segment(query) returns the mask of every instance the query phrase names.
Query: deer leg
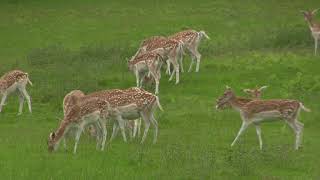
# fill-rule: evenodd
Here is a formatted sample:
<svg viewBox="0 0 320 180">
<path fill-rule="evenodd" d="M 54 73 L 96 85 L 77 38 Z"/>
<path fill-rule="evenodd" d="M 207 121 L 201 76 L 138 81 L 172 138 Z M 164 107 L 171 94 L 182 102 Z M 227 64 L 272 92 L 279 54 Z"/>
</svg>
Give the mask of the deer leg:
<svg viewBox="0 0 320 180">
<path fill-rule="evenodd" d="M 189 67 L 188 72 L 191 72 L 193 65 L 195 61 L 195 57 L 192 53 L 191 56 L 191 62 Z"/>
<path fill-rule="evenodd" d="M 21 115 L 22 113 L 24 102 L 24 97 L 22 93 L 21 95 L 20 91 L 18 97 L 19 95 L 19 110 L 18 115 Z"/>
<path fill-rule="evenodd" d="M 124 128 L 125 124 L 125 123 L 121 116 L 119 115 L 117 118 L 118 124 L 120 128 L 123 138 L 124 142 L 127 142 L 127 139 L 125 133 L 125 126 Z"/>
<path fill-rule="evenodd" d="M 139 83 L 140 81 L 139 77 L 139 73 L 137 69 L 135 69 L 136 83 L 136 87 L 139 87 Z"/>
<path fill-rule="evenodd" d="M 143 111 L 141 114 L 143 121 L 144 119 L 145 124 L 145 128 L 143 136 L 141 142 L 141 144 L 143 144 L 146 138 L 150 125 L 150 119 L 148 118 L 147 117 L 145 113 Z"/>
<path fill-rule="evenodd" d="M 155 68 L 151 68 L 150 71 L 151 74 L 155 81 L 156 85 L 155 90 L 155 94 L 158 94 L 159 92 L 159 79 L 160 79 L 157 73 Z"/>
<path fill-rule="evenodd" d="M 170 65 L 170 61 L 168 60 L 166 60 L 167 67 L 166 74 L 170 75 L 171 74 L 171 70 L 170 67 L 171 69 Z"/>
<path fill-rule="evenodd" d="M 314 41 L 315 45 L 315 47 L 314 54 L 317 55 L 317 51 L 318 43 L 318 38 L 316 36 L 314 39 L 315 43 Z"/>
<path fill-rule="evenodd" d="M 181 72 L 183 73 L 184 72 L 183 61 L 182 54 L 179 58 L 180 68 L 181 66 Z"/>
<path fill-rule="evenodd" d="M 158 123 L 156 119 L 155 119 L 153 114 L 151 114 L 151 121 L 155 129 L 153 143 L 154 145 L 156 143 L 158 134 Z"/>
<path fill-rule="evenodd" d="M 197 61 L 196 68 L 196 72 L 199 72 L 200 65 L 201 55 L 196 49 L 196 57 Z"/>
<path fill-rule="evenodd" d="M 66 137 L 63 137 L 63 143 L 65 151 L 67 151 L 67 148 Z"/>
<path fill-rule="evenodd" d="M 137 128 L 138 132 L 138 137 L 142 136 L 141 135 L 141 118 L 140 118 L 136 121 L 138 121 L 138 128 L 137 126 L 138 130 Z"/>
<path fill-rule="evenodd" d="M 1 113 L 2 109 L 5 104 L 6 99 L 7 97 L 7 95 L 8 94 L 4 93 L 1 100 L 0 107 L 0 111 Z"/>
<path fill-rule="evenodd" d="M 300 122 L 297 120 L 295 122 L 299 129 L 299 136 L 298 147 L 300 147 L 302 142 L 303 134 L 303 132 L 304 124 Z"/>
<path fill-rule="evenodd" d="M 174 67 L 174 71 L 173 71 L 169 80 L 170 82 L 173 78 L 174 74 L 175 71 L 176 79 L 176 83 L 174 84 L 178 84 L 179 82 L 179 63 L 176 62 L 176 60 L 173 60 L 172 63 Z"/>
<path fill-rule="evenodd" d="M 19 88 L 20 91 L 26 99 L 28 104 L 29 112 L 32 113 L 32 110 L 30 97 L 25 88 L 26 87 L 21 87 L 23 88 Z"/>
<path fill-rule="evenodd" d="M 114 122 L 113 127 L 113 129 L 111 137 L 109 141 L 109 143 L 111 143 L 117 134 L 117 133 L 119 129 L 117 122 Z"/>
<path fill-rule="evenodd" d="M 255 124 L 256 130 L 257 135 L 258 137 L 260 148 L 260 150 L 262 150 L 263 142 L 262 143 L 261 133 L 261 129 L 260 124 Z"/>
<path fill-rule="evenodd" d="M 199 72 L 201 58 L 201 54 L 198 52 L 197 47 L 198 46 L 194 45 L 193 46 L 189 48 L 189 49 L 191 53 L 195 58 L 197 62 L 196 67 L 196 71 L 194 72 Z"/>
<path fill-rule="evenodd" d="M 98 121 L 98 126 L 102 126 L 98 128 L 101 129 L 102 133 L 102 138 L 101 147 L 101 151 L 102 151 L 104 150 L 107 136 L 106 122 L 103 120 L 102 121 Z"/>
<path fill-rule="evenodd" d="M 294 121 L 290 120 L 285 121 L 289 124 L 288 125 L 292 128 L 294 132 L 296 137 L 295 138 L 295 150 L 298 150 L 299 146 L 300 132 L 299 124 L 298 126 Z"/>
<path fill-rule="evenodd" d="M 81 125 L 77 130 L 75 138 L 75 143 L 73 153 L 76 154 L 78 143 L 82 132 L 83 128 Z"/>
<path fill-rule="evenodd" d="M 96 133 L 95 132 L 96 138 L 96 150 L 98 150 L 100 145 L 102 144 L 101 136 L 103 136 L 103 135 L 101 131 L 102 128 L 101 128 L 99 123 L 98 122 L 93 126 L 91 128 L 94 128 Z M 92 135 L 90 131 L 90 127 L 89 128 L 90 135 Z"/>
<path fill-rule="evenodd" d="M 244 132 L 245 128 L 246 130 L 249 124 L 245 122 L 243 122 L 241 127 L 236 137 L 232 143 L 231 146 L 232 147 L 236 142 L 240 136 L 243 132 Z"/>
</svg>

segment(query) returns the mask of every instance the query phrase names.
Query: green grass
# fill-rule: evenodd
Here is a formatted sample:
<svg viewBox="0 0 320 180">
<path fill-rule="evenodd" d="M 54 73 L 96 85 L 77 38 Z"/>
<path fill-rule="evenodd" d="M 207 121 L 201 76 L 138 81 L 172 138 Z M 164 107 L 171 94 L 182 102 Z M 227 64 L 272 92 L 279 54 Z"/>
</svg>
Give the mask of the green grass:
<svg viewBox="0 0 320 180">
<path fill-rule="evenodd" d="M 0 75 L 12 69 L 21 69 L 29 73 L 34 86 L 28 88 L 33 100 L 33 114 L 29 114 L 26 107 L 23 116 L 16 117 L 18 106 L 17 97 L 10 97 L 0 117 L 0 169 L 1 179 L 244 179 L 320 179 L 319 159 L 320 155 L 319 134 L 320 124 L 318 118 L 320 114 L 318 110 L 320 94 L 320 56 L 313 56 L 313 41 L 307 26 L 298 10 L 317 8 L 320 4 L 315 0 L 305 2 L 298 0 L 269 1 L 247 0 L 236 1 L 210 0 L 203 1 L 181 0 L 174 1 L 166 0 L 150 2 L 145 0 L 139 1 L 128 0 L 114 1 L 94 0 L 96 1 L 72 0 L 65 2 L 60 0 L 48 2 L 36 0 L 3 0 L 0 4 Z M 202 42 L 200 49 L 203 59 L 199 73 L 185 73 L 181 75 L 181 83 L 177 86 L 167 81 L 168 77 L 163 74 L 160 86 L 160 99 L 165 111 L 157 113 L 160 130 L 157 144 L 151 145 L 153 133 L 151 129 L 146 144 L 140 145 L 137 140 L 126 145 L 119 136 L 104 152 L 95 151 L 95 141 L 84 135 L 81 139 L 77 155 L 61 150 L 51 155 L 47 151 L 46 140 L 50 131 L 58 127 L 58 118 L 62 118 L 62 99 L 67 92 L 74 89 L 80 89 L 86 92 L 115 88 L 126 88 L 135 85 L 134 75 L 128 71 L 125 60 L 135 52 L 141 40 L 151 35 L 168 35 L 186 28 L 205 30 L 212 40 Z M 221 111 L 214 110 L 215 101 L 223 92 L 226 85 L 232 86 L 239 95 L 244 95 L 240 90 L 258 85 L 270 85 L 263 95 L 264 98 L 291 98 L 301 100 L 308 108 L 313 109 L 311 113 L 301 113 L 301 120 L 305 125 L 303 148 L 297 152 L 293 150 L 294 136 L 289 127 L 284 127 L 280 122 L 262 124 L 262 130 L 264 149 L 260 152 L 254 128 L 249 128 L 231 150 L 230 145 L 240 127 L 241 121 L 238 113 L 231 110 Z M 185 57 L 185 69 L 189 65 L 190 59 Z"/>
</svg>

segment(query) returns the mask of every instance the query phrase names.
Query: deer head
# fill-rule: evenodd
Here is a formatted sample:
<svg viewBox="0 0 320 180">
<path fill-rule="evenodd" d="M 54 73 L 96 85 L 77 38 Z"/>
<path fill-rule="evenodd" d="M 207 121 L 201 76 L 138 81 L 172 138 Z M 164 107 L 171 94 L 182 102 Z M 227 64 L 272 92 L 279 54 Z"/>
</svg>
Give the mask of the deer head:
<svg viewBox="0 0 320 180">
<path fill-rule="evenodd" d="M 223 95 L 218 98 L 217 101 L 216 105 L 216 109 L 221 109 L 226 106 L 229 101 L 233 98 L 235 97 L 235 95 L 231 88 L 228 86 L 226 86 L 226 90 L 224 91 Z"/>
<path fill-rule="evenodd" d="M 260 99 L 262 94 L 262 91 L 268 87 L 269 86 L 263 86 L 259 88 L 249 89 L 243 89 L 244 92 L 248 94 L 251 98 L 255 98 Z"/>
<path fill-rule="evenodd" d="M 304 17 L 307 22 L 311 22 L 312 21 L 314 16 L 317 12 L 319 9 L 316 9 L 312 11 L 307 10 L 307 11 L 302 10 L 300 11 L 304 16 Z"/>
</svg>

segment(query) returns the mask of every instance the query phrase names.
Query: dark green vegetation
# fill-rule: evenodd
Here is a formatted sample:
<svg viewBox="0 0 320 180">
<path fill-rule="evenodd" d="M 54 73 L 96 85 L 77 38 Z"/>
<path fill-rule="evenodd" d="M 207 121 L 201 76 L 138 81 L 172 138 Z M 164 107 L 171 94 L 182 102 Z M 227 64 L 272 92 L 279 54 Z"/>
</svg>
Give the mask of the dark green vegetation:
<svg viewBox="0 0 320 180">
<path fill-rule="evenodd" d="M 0 4 L 0 74 L 13 69 L 21 69 L 28 72 L 35 87 L 28 88 L 33 100 L 33 114 L 28 114 L 26 107 L 23 116 L 17 117 L 18 105 L 17 97 L 11 97 L 0 116 L 0 169 L 1 179 L 176 179 L 238 179 L 244 176 L 259 179 L 320 179 L 319 159 L 320 155 L 319 133 L 320 127 L 319 101 L 320 95 L 320 57 L 313 56 L 313 40 L 299 10 L 316 8 L 320 6 L 318 0 L 306 1 L 299 0 L 265 1 L 244 0 L 238 1 L 210 0 L 204 1 L 184 0 L 172 1 L 166 0 L 151 2 L 146 0 L 140 1 L 128 0 L 124 1 L 90 1 L 78 0 L 45 2 L 37 0 L 3 0 Z M 95 141 L 84 135 L 81 139 L 77 155 L 61 150 L 54 154 L 47 153 L 46 140 L 50 131 L 58 126 L 58 118 L 62 118 L 62 98 L 69 90 L 78 89 L 88 92 L 104 89 L 125 88 L 135 85 L 134 77 L 127 69 L 125 59 L 134 53 L 142 39 L 152 35 L 168 35 L 186 28 L 205 30 L 212 40 L 202 42 L 200 50 L 203 58 L 199 73 L 182 73 L 181 84 L 175 86 L 167 81 L 168 77 L 163 74 L 160 86 L 160 100 L 166 112 L 156 114 L 161 128 L 157 145 L 151 145 L 152 129 L 145 144 L 140 146 L 136 141 L 125 144 L 119 136 L 104 152 L 95 151 Z M 232 86 L 239 95 L 244 95 L 240 90 L 258 85 L 270 85 L 262 97 L 267 98 L 291 98 L 301 100 L 308 108 L 313 109 L 311 113 L 301 112 L 301 120 L 305 125 L 303 148 L 298 151 L 293 151 L 294 135 L 290 128 L 279 122 L 261 125 L 265 149 L 260 152 L 254 128 L 249 128 L 240 139 L 239 143 L 231 150 L 230 145 L 240 127 L 241 122 L 238 113 L 228 110 L 219 112 L 214 110 L 215 99 L 223 93 L 225 85 Z M 190 58 L 185 58 L 185 68 L 189 63 Z"/>
</svg>

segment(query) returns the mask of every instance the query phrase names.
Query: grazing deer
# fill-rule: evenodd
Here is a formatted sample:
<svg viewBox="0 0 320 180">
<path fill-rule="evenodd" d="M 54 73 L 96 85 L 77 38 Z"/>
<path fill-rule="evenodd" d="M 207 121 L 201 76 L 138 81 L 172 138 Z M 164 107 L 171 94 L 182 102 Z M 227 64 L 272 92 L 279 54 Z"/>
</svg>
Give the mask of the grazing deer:
<svg viewBox="0 0 320 180">
<path fill-rule="evenodd" d="M 152 37 L 143 41 L 137 53 L 136 54 L 144 53 L 144 52 L 148 51 L 152 51 L 159 48 L 164 48 L 166 51 L 167 65 L 167 71 L 169 74 L 171 73 L 171 75 L 169 79 L 170 82 L 173 78 L 174 74 L 176 74 L 176 84 L 180 83 L 179 82 L 179 70 L 180 72 L 179 60 L 181 63 L 183 54 L 184 53 L 183 48 L 184 45 L 182 41 L 179 41 L 171 39 L 163 38 L 164 37 L 159 38 L 158 36 L 156 37 Z M 170 71 L 170 64 L 172 64 L 174 68 L 173 72 L 172 73 Z"/>
<path fill-rule="evenodd" d="M 301 144 L 303 128 L 304 124 L 298 121 L 298 117 L 301 109 L 305 111 L 310 112 L 302 103 L 296 100 L 287 100 L 283 99 L 273 100 L 253 100 L 247 103 L 242 103 L 239 99 L 228 86 L 224 93 L 217 101 L 216 109 L 220 109 L 227 103 L 231 104 L 232 108 L 240 112 L 240 114 L 242 121 L 242 125 L 236 137 L 230 146 L 233 146 L 236 142 L 242 133 L 246 130 L 249 125 L 254 124 L 256 128 L 256 132 L 259 140 L 260 148 L 262 150 L 262 143 L 260 123 L 273 119 L 278 118 L 283 120 L 292 128 L 295 133 L 296 137 L 295 145 L 295 149 L 298 149 Z"/>
<path fill-rule="evenodd" d="M 311 33 L 314 39 L 315 48 L 314 50 L 314 54 L 317 55 L 317 51 L 318 43 L 320 39 L 320 23 L 318 23 L 314 21 L 314 17 L 316 13 L 319 9 L 315 9 L 317 10 L 309 11 L 300 11 L 303 13 L 305 20 L 308 24 L 311 31 Z"/>
<path fill-rule="evenodd" d="M 128 66 L 129 70 L 133 71 L 136 77 L 136 81 L 137 87 L 142 87 L 142 83 L 145 78 L 146 74 L 150 74 L 155 81 L 156 86 L 155 90 L 155 94 L 159 94 L 159 84 L 161 76 L 161 72 L 160 72 L 162 64 L 163 64 L 163 55 L 165 50 L 162 48 L 160 48 L 155 50 L 146 52 L 136 56 L 133 56 L 128 62 Z"/>
<path fill-rule="evenodd" d="M 102 136 L 101 146 L 101 150 L 104 150 L 106 139 L 107 132 L 105 123 L 104 119 L 108 118 L 114 111 L 110 106 L 108 102 L 99 98 L 86 98 L 88 99 L 76 100 L 71 100 L 76 103 L 70 107 L 64 116 L 64 118 L 61 122 L 59 128 L 55 132 L 51 132 L 48 139 L 48 148 L 49 152 L 56 151 L 62 138 L 63 140 L 67 134 L 75 128 L 75 143 L 73 153 L 76 153 L 77 149 L 78 141 L 79 143 L 80 136 L 84 128 L 91 124 L 96 124 L 96 127 L 98 127 L 99 137 Z M 97 148 L 99 142 L 97 140 Z"/>
<path fill-rule="evenodd" d="M 140 118 L 144 121 L 145 127 L 144 133 L 141 142 L 142 143 L 145 141 L 151 122 L 155 129 L 153 143 L 156 143 L 157 139 L 158 131 L 158 123 L 154 117 L 154 113 L 157 108 L 163 111 L 157 96 L 144 90 L 140 88 L 133 87 L 133 88 L 126 89 L 122 90 L 116 89 L 97 92 L 88 95 L 85 97 L 97 97 L 104 100 L 108 101 L 112 107 L 116 109 L 117 115 L 113 116 L 117 121 L 119 123 L 114 123 L 112 137 L 111 135 L 110 143 L 114 139 L 120 126 L 121 131 L 124 141 L 127 142 L 125 133 L 124 128 L 124 120 L 135 120 Z"/>
<path fill-rule="evenodd" d="M 13 70 L 3 75 L 0 79 L 0 93 L 2 97 L 0 105 L 0 112 L 1 112 L 6 100 L 7 96 L 14 92 L 18 92 L 19 98 L 19 110 L 18 115 L 22 114 L 23 106 L 25 98 L 27 101 L 30 113 L 32 112 L 31 103 L 30 97 L 26 89 L 26 85 L 29 83 L 32 87 L 32 83 L 29 78 L 28 73 L 18 70 Z"/>
<path fill-rule="evenodd" d="M 70 111 L 71 110 L 73 106 L 77 104 L 79 99 L 82 97 L 86 96 L 85 95 L 81 90 L 74 90 L 65 95 L 65 96 L 63 100 L 63 108 L 64 116 L 67 115 L 68 111 Z M 88 126 L 87 131 L 90 135 L 90 136 L 95 137 L 96 137 L 98 141 L 100 137 L 96 134 L 98 133 L 97 131 L 98 127 L 96 127 L 97 124 L 92 124 Z M 72 134 L 74 133 L 70 131 L 61 139 L 63 140 L 64 148 L 67 149 L 66 141 L 66 137 L 74 135 Z M 97 147 L 98 149 L 98 145 L 97 143 Z"/>
<path fill-rule="evenodd" d="M 173 39 L 175 40 L 182 41 L 184 44 L 184 48 L 185 46 L 188 50 L 191 56 L 191 61 L 188 72 L 190 72 L 195 61 L 197 62 L 196 67 L 196 72 L 200 71 L 199 70 L 201 55 L 198 50 L 198 47 L 200 43 L 203 38 L 204 37 L 209 40 L 210 38 L 204 31 L 200 31 L 198 32 L 194 30 L 185 30 L 169 36 L 169 39 Z M 181 66 L 183 66 L 182 64 L 181 62 Z"/>
</svg>

